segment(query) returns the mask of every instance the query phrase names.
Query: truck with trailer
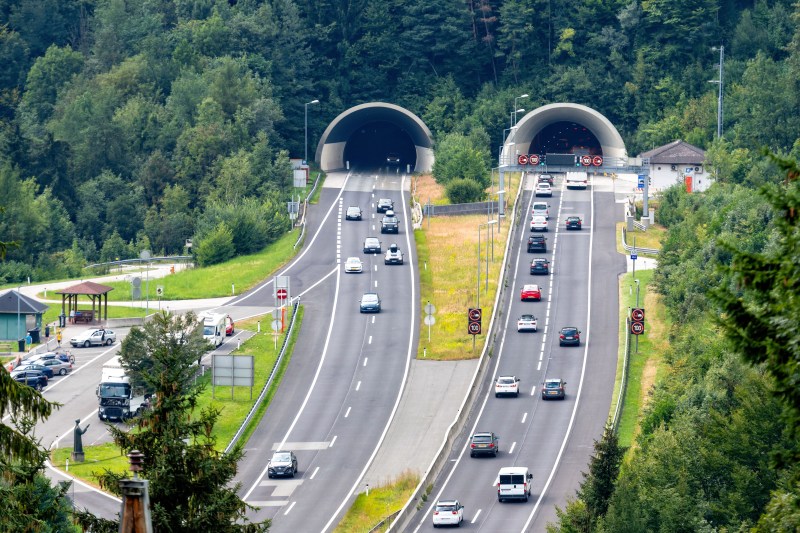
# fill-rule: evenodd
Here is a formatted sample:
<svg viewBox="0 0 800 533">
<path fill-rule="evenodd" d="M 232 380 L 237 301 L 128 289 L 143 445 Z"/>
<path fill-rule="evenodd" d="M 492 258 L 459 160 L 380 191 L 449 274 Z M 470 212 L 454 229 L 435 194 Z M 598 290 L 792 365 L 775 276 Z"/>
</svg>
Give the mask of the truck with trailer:
<svg viewBox="0 0 800 533">
<path fill-rule="evenodd" d="M 96 393 L 99 402 L 98 415 L 101 421 L 110 420 L 123 421 L 138 415 L 148 407 L 149 396 L 142 391 L 134 390 L 130 377 L 121 363 L 119 356 L 115 356 L 103 365 L 101 372 L 101 381 L 97 388 Z"/>
</svg>

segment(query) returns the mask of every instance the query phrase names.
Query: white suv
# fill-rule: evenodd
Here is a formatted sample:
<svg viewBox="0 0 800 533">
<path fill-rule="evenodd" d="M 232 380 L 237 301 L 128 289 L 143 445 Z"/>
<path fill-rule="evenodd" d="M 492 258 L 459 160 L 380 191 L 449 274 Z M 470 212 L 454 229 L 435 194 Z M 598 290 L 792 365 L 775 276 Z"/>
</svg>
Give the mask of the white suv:
<svg viewBox="0 0 800 533">
<path fill-rule="evenodd" d="M 441 525 L 454 525 L 459 526 L 463 520 L 463 507 L 458 500 L 452 499 L 445 500 L 439 500 L 434 507 L 433 516 L 433 524 L 435 528 Z"/>
<path fill-rule="evenodd" d="M 495 382 L 495 397 L 498 397 L 502 395 L 511 395 L 517 397 L 519 393 L 519 383 L 520 379 L 513 376 L 499 376 Z"/>
<path fill-rule="evenodd" d="M 533 202 L 532 211 L 532 216 L 543 216 L 547 219 L 549 219 L 549 205 L 545 202 L 541 201 Z"/>
</svg>

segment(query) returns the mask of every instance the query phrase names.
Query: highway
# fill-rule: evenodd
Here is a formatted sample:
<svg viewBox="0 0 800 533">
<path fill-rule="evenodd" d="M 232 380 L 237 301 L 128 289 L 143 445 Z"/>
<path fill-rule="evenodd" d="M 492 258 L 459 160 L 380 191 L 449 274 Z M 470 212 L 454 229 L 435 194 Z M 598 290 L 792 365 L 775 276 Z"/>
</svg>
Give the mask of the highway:
<svg viewBox="0 0 800 533">
<path fill-rule="evenodd" d="M 261 508 L 251 518 L 273 520 L 271 531 L 322 531 L 335 525 L 352 502 L 352 496 L 378 448 L 399 401 L 417 341 L 418 294 L 406 180 L 402 174 L 352 173 L 347 176 L 329 176 L 317 207 L 311 210 L 304 253 L 280 274 L 291 276 L 291 294 L 300 295 L 305 311 L 304 322 L 288 368 L 278 392 L 263 421 L 249 441 L 236 481 L 241 483 L 241 495 L 246 502 Z M 294 479 L 269 479 L 265 467 L 275 449 L 295 451 L 300 470 Z M 363 254 L 363 242 L 368 235 L 380 238 L 384 252 L 389 243 L 397 243 L 405 255 L 404 265 L 384 265 L 383 256 Z M 380 214 L 376 213 L 375 202 L 382 197 L 392 198 L 402 226 L 398 235 L 380 235 Z M 273 305 L 270 282 L 229 304 L 232 309 L 237 306 L 258 307 Z M 363 292 L 378 292 L 382 300 L 382 311 L 377 314 L 360 314 L 359 301 Z M 364 273 L 344 274 L 343 265 L 348 256 L 362 257 Z M 344 220 L 347 206 L 361 206 L 363 221 Z"/>
<path fill-rule="evenodd" d="M 458 499 L 465 507 L 464 526 L 485 531 L 545 531 L 547 522 L 555 521 L 555 505 L 563 507 L 579 485 L 595 440 L 599 438 L 608 415 L 616 367 L 618 310 L 617 277 L 624 269 L 624 259 L 616 253 L 614 243 L 614 194 L 594 190 L 565 190 L 559 185 L 552 196 L 547 253 L 526 253 L 533 185 L 527 185 L 515 245 L 511 247 L 513 267 L 509 271 L 507 300 L 501 306 L 506 309 L 504 326 L 498 336 L 496 361 L 492 362 L 479 399 L 460 439 L 451 452 L 449 465 L 438 479 L 425 508 L 416 514 L 412 530 L 432 530 L 431 505 L 438 499 Z M 526 503 L 499 503 L 494 483 L 500 467 L 527 466 L 533 475 L 531 500 Z M 489 430 L 500 436 L 498 457 L 470 457 L 468 446 L 472 433 Z M 494 397 L 493 381 L 499 375 L 515 375 L 521 379 L 519 398 Z M 567 383 L 565 401 L 542 401 L 540 388 L 545 378 L 563 378 Z M 581 346 L 559 346 L 558 331 L 563 326 L 577 326 L 581 331 Z M 519 295 L 523 283 L 539 283 L 543 292 L 541 302 L 521 302 Z M 532 257 L 549 257 L 552 269 L 549 276 L 533 276 L 528 272 Z M 516 320 L 522 313 L 533 313 L 538 319 L 538 332 L 516 332 Z M 577 214 L 584 220 L 582 231 L 565 231 L 564 219 Z"/>
</svg>

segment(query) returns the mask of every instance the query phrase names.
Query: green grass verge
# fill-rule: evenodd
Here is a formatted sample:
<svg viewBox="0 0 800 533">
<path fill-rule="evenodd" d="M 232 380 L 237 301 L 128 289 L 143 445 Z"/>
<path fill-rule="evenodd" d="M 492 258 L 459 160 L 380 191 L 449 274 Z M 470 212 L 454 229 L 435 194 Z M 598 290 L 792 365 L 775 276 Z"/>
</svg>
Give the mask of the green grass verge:
<svg viewBox="0 0 800 533">
<path fill-rule="evenodd" d="M 633 246 L 635 237 L 637 248 L 644 248 L 661 249 L 661 241 L 666 236 L 667 230 L 664 226 L 656 225 L 651 226 L 645 231 L 635 229 L 627 233 L 626 242 L 629 246 Z M 622 229 L 625 225 L 624 221 L 616 223 L 616 231 L 615 238 L 617 250 L 620 254 L 628 255 L 631 253 L 623 249 L 620 236 Z"/>
<path fill-rule="evenodd" d="M 210 372 L 197 379 L 206 386 L 198 399 L 198 411 L 212 405 L 222 411 L 212 433 L 216 441 L 215 448 L 221 452 L 231 440 L 255 402 L 276 362 L 279 351 L 286 333 L 281 334 L 278 338 L 276 351 L 274 338 L 271 331 L 265 333 L 262 327 L 262 332 L 255 335 L 242 344 L 233 354 L 255 355 L 255 383 L 252 400 L 249 387 L 235 387 L 231 398 L 231 387 L 216 387 L 213 399 L 210 383 Z M 70 462 L 70 474 L 96 486 L 97 482 L 96 474 L 102 473 L 105 468 L 120 473 L 127 471 L 129 465 L 127 457 L 122 455 L 118 447 L 112 443 L 84 447 L 86 462 L 79 465 Z M 303 317 L 303 308 L 299 307 L 294 332 L 287 348 L 288 352 L 277 372 L 264 401 L 257 410 L 256 414 L 246 429 L 241 442 L 245 442 L 263 417 L 267 407 L 279 385 L 289 361 Z M 72 448 L 62 448 L 52 452 L 50 457 L 55 467 L 65 468 L 65 460 L 69 458 Z M 259 318 L 255 318 L 237 323 L 237 328 L 257 332 Z"/>
<path fill-rule="evenodd" d="M 369 494 L 362 493 L 357 496 L 353 504 L 334 531 L 336 533 L 356 533 L 376 531 L 386 531 L 391 523 L 391 519 L 378 528 L 374 529 L 380 522 L 401 509 L 410 498 L 419 481 L 419 476 L 406 471 L 393 483 L 383 486 L 370 489 Z"/>
<path fill-rule="evenodd" d="M 142 284 L 142 303 L 146 298 L 145 290 L 149 291 L 150 308 L 158 307 L 153 304 L 159 300 L 156 291 L 157 286 L 163 286 L 163 301 L 221 297 L 226 297 L 243 293 L 266 279 L 295 255 L 296 251 L 293 247 L 299 234 L 297 228 L 285 234 L 259 253 L 238 257 L 224 263 L 203 268 L 188 269 Z M 115 289 L 109 293 L 109 301 L 131 301 L 131 286 L 128 281 L 103 283 Z"/>
<path fill-rule="evenodd" d="M 623 407 L 618 427 L 619 442 L 621 446 L 630 446 L 634 440 L 645 396 L 643 386 L 649 387 L 650 379 L 645 377 L 645 367 L 658 356 L 658 347 L 665 339 L 654 337 L 653 332 L 663 330 L 663 324 L 655 325 L 663 319 L 663 309 L 645 307 L 645 300 L 651 301 L 649 284 L 653 275 L 653 270 L 637 271 L 637 277 L 640 281 L 639 304 L 646 309 L 645 334 L 639 336 L 637 352 L 636 339 L 632 336 L 631 341 L 626 390 L 624 392 Z M 619 332 L 620 343 L 616 381 L 611 410 L 611 416 L 613 414 L 621 383 L 624 360 L 625 334 L 627 336 L 626 323 L 629 309 L 636 306 L 636 288 L 631 272 L 621 277 L 620 321 Z"/>
</svg>

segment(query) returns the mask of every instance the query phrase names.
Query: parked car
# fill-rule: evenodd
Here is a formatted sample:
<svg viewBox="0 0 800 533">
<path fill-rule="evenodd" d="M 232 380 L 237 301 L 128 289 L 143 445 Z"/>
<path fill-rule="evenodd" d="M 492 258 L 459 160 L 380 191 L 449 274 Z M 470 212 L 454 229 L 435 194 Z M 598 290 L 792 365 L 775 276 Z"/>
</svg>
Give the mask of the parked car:
<svg viewBox="0 0 800 533">
<path fill-rule="evenodd" d="M 517 397 L 519 393 L 519 385 L 520 379 L 514 376 L 499 376 L 495 382 L 495 398 L 504 395 L 510 395 Z"/>
<path fill-rule="evenodd" d="M 456 525 L 458 528 L 463 520 L 463 507 L 458 500 L 450 499 L 443 499 L 436 502 L 432 518 L 434 528 L 444 525 Z"/>
<path fill-rule="evenodd" d="M 550 216 L 549 211 L 549 203 L 542 201 L 534 201 L 532 207 L 532 211 L 531 215 L 534 216 L 540 215 L 545 216 L 548 220 Z"/>
<path fill-rule="evenodd" d="M 69 340 L 70 344 L 74 347 L 84 347 L 108 345 L 109 346 L 113 344 L 116 340 L 116 334 L 111 330 L 100 328 L 92 328 L 77 335 Z"/>
<path fill-rule="evenodd" d="M 546 379 L 542 386 L 541 395 L 543 400 L 556 399 L 565 399 L 565 390 L 566 382 L 559 378 L 553 378 L 549 379 Z"/>
<path fill-rule="evenodd" d="M 582 219 L 578 216 L 568 216 L 566 219 L 566 230 L 582 230 Z"/>
<path fill-rule="evenodd" d="M 499 452 L 499 438 L 492 432 L 481 432 L 473 435 L 470 444 L 470 456 L 475 457 L 479 455 L 491 455 L 495 458 Z"/>
<path fill-rule="evenodd" d="M 281 477 L 294 477 L 298 470 L 298 462 L 295 454 L 291 451 L 276 451 L 268 463 L 268 478 Z"/>
<path fill-rule="evenodd" d="M 226 315 L 226 336 L 232 336 L 235 332 L 235 325 L 234 321 L 230 315 Z"/>
<path fill-rule="evenodd" d="M 65 375 L 72 371 L 72 363 L 63 361 L 57 358 L 50 359 L 40 360 L 39 364 L 47 367 L 51 369 L 54 374 Z"/>
<path fill-rule="evenodd" d="M 394 203 L 392 199 L 382 198 L 376 203 L 377 212 L 384 213 L 389 210 L 394 210 Z"/>
<path fill-rule="evenodd" d="M 527 331 L 532 331 L 534 332 L 538 331 L 538 327 L 537 320 L 535 316 L 531 314 L 524 314 L 520 316 L 517 322 L 517 328 L 518 332 Z"/>
<path fill-rule="evenodd" d="M 356 257 L 348 257 L 345 263 L 344 269 L 345 273 L 361 273 L 363 270 L 363 266 L 360 258 Z"/>
<path fill-rule="evenodd" d="M 363 313 L 373 312 L 376 313 L 380 313 L 381 309 L 381 301 L 379 295 L 376 293 L 364 293 L 360 302 L 360 312 Z"/>
<path fill-rule="evenodd" d="M 402 265 L 404 261 L 403 254 L 399 249 L 397 244 L 394 243 L 390 245 L 385 254 L 385 265 L 396 264 Z"/>
<path fill-rule="evenodd" d="M 29 370 L 38 371 L 42 373 L 50 380 L 53 376 L 53 371 L 50 367 L 40 364 L 37 362 L 31 362 L 25 365 L 26 361 L 22 361 L 16 369 L 19 370 Z"/>
<path fill-rule="evenodd" d="M 346 220 L 362 220 L 362 211 L 360 207 L 356 206 L 349 206 L 346 211 Z"/>
<path fill-rule="evenodd" d="M 550 184 L 545 182 L 540 182 L 536 185 L 534 193 L 536 197 L 552 197 L 552 189 Z"/>
<path fill-rule="evenodd" d="M 42 372 L 23 368 L 22 370 L 16 370 L 11 372 L 11 377 L 16 381 L 27 385 L 41 392 L 47 385 L 48 383 L 47 377 Z"/>
<path fill-rule="evenodd" d="M 559 345 L 561 346 L 570 345 L 574 345 L 576 346 L 580 345 L 580 332 L 577 327 L 562 327 L 559 333 Z"/>
<path fill-rule="evenodd" d="M 541 301 L 541 290 L 539 286 L 535 284 L 524 284 L 521 290 L 521 301 L 533 300 L 537 301 Z"/>
<path fill-rule="evenodd" d="M 530 268 L 530 274 L 542 274 L 546 275 L 549 274 L 549 269 L 550 263 L 548 259 L 544 258 L 534 258 L 531 263 Z"/>
<path fill-rule="evenodd" d="M 545 216 L 537 215 L 532 217 L 530 225 L 530 231 L 539 231 L 548 232 L 548 222 Z"/>
<path fill-rule="evenodd" d="M 381 243 L 378 238 L 372 237 L 367 237 L 364 242 L 363 251 L 365 253 L 375 253 L 380 254 L 382 250 L 381 249 Z"/>
<path fill-rule="evenodd" d="M 546 237 L 539 235 L 533 235 L 528 238 L 527 251 L 528 253 L 537 252 L 547 252 L 546 240 L 547 241 Z"/>
</svg>

